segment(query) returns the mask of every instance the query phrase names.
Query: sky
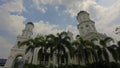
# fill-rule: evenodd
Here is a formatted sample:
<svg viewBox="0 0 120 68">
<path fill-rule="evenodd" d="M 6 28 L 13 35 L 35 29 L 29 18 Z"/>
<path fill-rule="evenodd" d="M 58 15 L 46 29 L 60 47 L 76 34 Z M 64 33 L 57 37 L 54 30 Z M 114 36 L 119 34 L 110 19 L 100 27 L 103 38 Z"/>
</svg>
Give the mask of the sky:
<svg viewBox="0 0 120 68">
<path fill-rule="evenodd" d="M 10 53 L 10 49 L 15 45 L 17 36 L 22 34 L 22 30 L 24 29 L 26 23 L 29 22 L 33 22 L 35 26 L 33 31 L 34 35 L 34 36 L 38 34 L 55 34 L 62 31 L 70 31 L 75 35 L 79 34 L 77 27 L 78 22 L 76 19 L 76 17 L 77 13 L 83 10 L 88 12 L 89 14 L 90 12 L 90 17 L 95 23 L 96 28 L 98 31 L 99 32 L 104 34 L 104 33 L 111 37 L 112 37 L 117 40 L 119 40 L 120 38 L 120 36 L 116 35 L 115 35 L 114 31 L 117 26 L 120 26 L 120 0 L 0 0 L 0 58 L 6 58 L 8 57 Z"/>
</svg>

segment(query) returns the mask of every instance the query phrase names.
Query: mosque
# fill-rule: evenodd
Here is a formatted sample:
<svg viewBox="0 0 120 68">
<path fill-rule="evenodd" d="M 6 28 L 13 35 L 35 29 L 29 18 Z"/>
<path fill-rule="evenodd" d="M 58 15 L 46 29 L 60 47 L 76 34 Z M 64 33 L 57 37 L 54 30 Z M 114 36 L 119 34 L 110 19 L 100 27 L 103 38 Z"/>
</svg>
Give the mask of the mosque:
<svg viewBox="0 0 120 68">
<path fill-rule="evenodd" d="M 30 22 L 29 22 L 25 25 L 25 29 L 22 31 L 22 35 L 20 35 L 17 37 L 17 41 L 15 45 L 11 50 L 10 56 L 9 56 L 7 61 L 4 67 L 5 68 L 13 68 L 14 64 L 15 64 L 15 60 L 19 58 L 20 58 L 24 61 L 22 62 L 26 62 L 30 63 L 32 58 L 31 59 L 32 54 L 33 53 L 29 52 L 26 54 L 25 55 L 25 50 L 27 47 L 28 46 L 23 46 L 19 48 L 17 44 L 17 42 L 21 42 L 27 40 L 31 38 L 33 33 L 34 24 Z M 76 19 L 77 17 L 78 23 L 77 28 L 79 32 L 81 37 L 86 40 L 91 40 L 95 38 L 100 39 L 105 39 L 107 36 L 98 32 L 97 31 L 95 27 L 95 22 L 91 20 L 88 12 L 84 11 L 80 11 L 77 15 Z M 36 48 L 34 52 L 33 58 L 33 62 L 31 63 L 35 64 L 38 64 L 38 60 L 37 57 L 38 49 L 40 48 Z M 68 56 L 69 61 L 68 59 L 69 63 L 67 64 L 77 64 L 78 62 L 76 58 L 70 59 Z M 56 57 L 54 54 L 54 58 L 53 62 L 52 60 L 49 60 L 47 64 L 50 65 L 48 64 L 54 63 L 56 65 L 57 62 Z M 72 35 L 69 31 L 68 33 L 70 36 L 71 38 L 72 36 Z M 64 61 L 63 65 L 65 63 Z"/>
</svg>

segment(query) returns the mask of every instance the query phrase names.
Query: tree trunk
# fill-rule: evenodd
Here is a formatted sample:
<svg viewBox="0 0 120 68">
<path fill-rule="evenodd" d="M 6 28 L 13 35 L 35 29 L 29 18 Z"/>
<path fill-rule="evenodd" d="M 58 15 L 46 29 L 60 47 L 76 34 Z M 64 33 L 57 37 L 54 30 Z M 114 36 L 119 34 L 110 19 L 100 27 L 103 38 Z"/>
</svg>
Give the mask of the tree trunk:
<svg viewBox="0 0 120 68">
<path fill-rule="evenodd" d="M 60 56 L 59 51 L 58 49 L 58 59 L 57 57 L 58 61 L 58 68 L 59 68 L 60 64 L 59 63 L 59 54 Z"/>
<path fill-rule="evenodd" d="M 31 54 L 33 54 L 31 60 L 31 64 L 32 64 L 34 53 Z"/>
</svg>

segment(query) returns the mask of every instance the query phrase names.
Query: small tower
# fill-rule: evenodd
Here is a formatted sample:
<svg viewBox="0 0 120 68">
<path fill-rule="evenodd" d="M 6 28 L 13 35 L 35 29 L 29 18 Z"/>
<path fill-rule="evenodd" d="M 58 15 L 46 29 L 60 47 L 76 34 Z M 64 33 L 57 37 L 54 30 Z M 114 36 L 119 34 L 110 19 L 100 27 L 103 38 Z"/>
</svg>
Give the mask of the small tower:
<svg viewBox="0 0 120 68">
<path fill-rule="evenodd" d="M 13 46 L 13 48 L 11 50 L 10 56 L 9 56 L 7 61 L 4 67 L 5 68 L 16 68 L 14 67 L 15 63 L 16 62 L 14 61 L 20 57 L 22 57 L 23 62 L 24 61 L 29 60 L 30 57 L 27 56 L 30 56 L 30 53 L 26 55 L 25 54 L 25 50 L 27 46 L 18 47 L 17 42 L 20 42 L 30 39 L 33 33 L 32 31 L 34 27 L 34 24 L 32 22 L 28 22 L 25 26 L 25 30 L 24 28 L 22 35 L 20 35 L 17 37 L 17 41 L 15 46 Z"/>
<path fill-rule="evenodd" d="M 94 23 L 91 19 L 90 21 L 89 14 L 87 12 L 83 11 L 82 11 L 78 13 L 77 18 L 77 19 L 79 23 L 77 27 L 79 31 L 81 36 L 83 37 L 89 33 L 92 32 L 97 32 L 95 26 L 95 21 Z"/>
<path fill-rule="evenodd" d="M 23 32 L 22 36 L 29 38 L 31 37 L 33 33 L 32 34 L 33 27 L 34 29 L 34 24 L 32 22 L 28 22 L 26 25 L 24 30 L 23 31 Z"/>
<path fill-rule="evenodd" d="M 69 31 L 67 31 L 68 38 L 69 36 L 70 38 L 71 43 L 73 40 L 73 33 Z"/>
<path fill-rule="evenodd" d="M 25 26 L 25 28 L 22 33 L 22 35 L 20 35 L 17 37 L 17 41 L 24 41 L 30 38 L 31 38 L 31 37 L 33 33 L 32 30 L 33 32 L 34 24 L 32 22 L 28 22 Z"/>
<path fill-rule="evenodd" d="M 96 28 L 95 27 L 95 22 L 90 19 L 89 14 L 88 12 L 84 11 L 80 11 L 77 15 L 78 24 L 77 27 L 79 31 L 80 35 L 83 39 L 89 39 L 90 40 L 94 38 L 94 37 L 96 38 L 100 37 L 98 38 L 102 38 L 106 36 L 104 35 L 103 35 L 97 32 Z"/>
</svg>

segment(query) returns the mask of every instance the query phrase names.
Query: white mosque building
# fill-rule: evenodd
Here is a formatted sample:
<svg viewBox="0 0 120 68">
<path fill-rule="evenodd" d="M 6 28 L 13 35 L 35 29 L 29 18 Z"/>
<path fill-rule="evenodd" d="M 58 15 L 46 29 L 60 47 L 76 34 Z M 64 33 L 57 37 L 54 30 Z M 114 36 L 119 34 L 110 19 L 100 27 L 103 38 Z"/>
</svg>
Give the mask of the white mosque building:
<svg viewBox="0 0 120 68">
<path fill-rule="evenodd" d="M 23 31 L 22 35 L 21 35 L 17 37 L 17 41 L 15 45 L 11 50 L 10 56 L 9 56 L 7 61 L 4 67 L 5 68 L 13 68 L 14 63 L 15 65 L 15 60 L 18 58 L 23 60 L 23 62 L 27 62 L 30 63 L 31 61 L 31 54 L 32 56 L 31 52 L 29 52 L 26 54 L 25 55 L 25 51 L 27 47 L 28 46 L 23 46 L 19 48 L 17 44 L 17 42 L 21 42 L 27 40 L 31 38 L 33 33 L 34 24 L 30 22 L 29 21 L 26 25 L 24 30 Z M 77 27 L 79 31 L 81 37 L 86 40 L 91 40 L 95 38 L 99 39 L 103 39 L 107 37 L 107 36 L 98 32 L 97 31 L 95 27 L 95 22 L 90 19 L 89 15 L 90 14 L 85 11 L 80 11 L 77 16 L 78 23 Z M 36 49 L 35 49 L 33 57 L 33 64 L 38 64 L 38 61 L 37 56 L 38 50 L 40 48 L 38 48 Z M 77 59 L 71 59 L 68 57 L 69 65 L 70 63 L 77 64 Z M 52 61 L 50 61 L 49 64 L 51 63 L 55 63 L 54 64 L 58 62 L 55 60 Z M 69 34 L 71 38 L 72 36 L 72 35 L 69 31 L 68 35 Z M 55 55 L 54 58 L 55 59 L 56 59 Z"/>
</svg>

